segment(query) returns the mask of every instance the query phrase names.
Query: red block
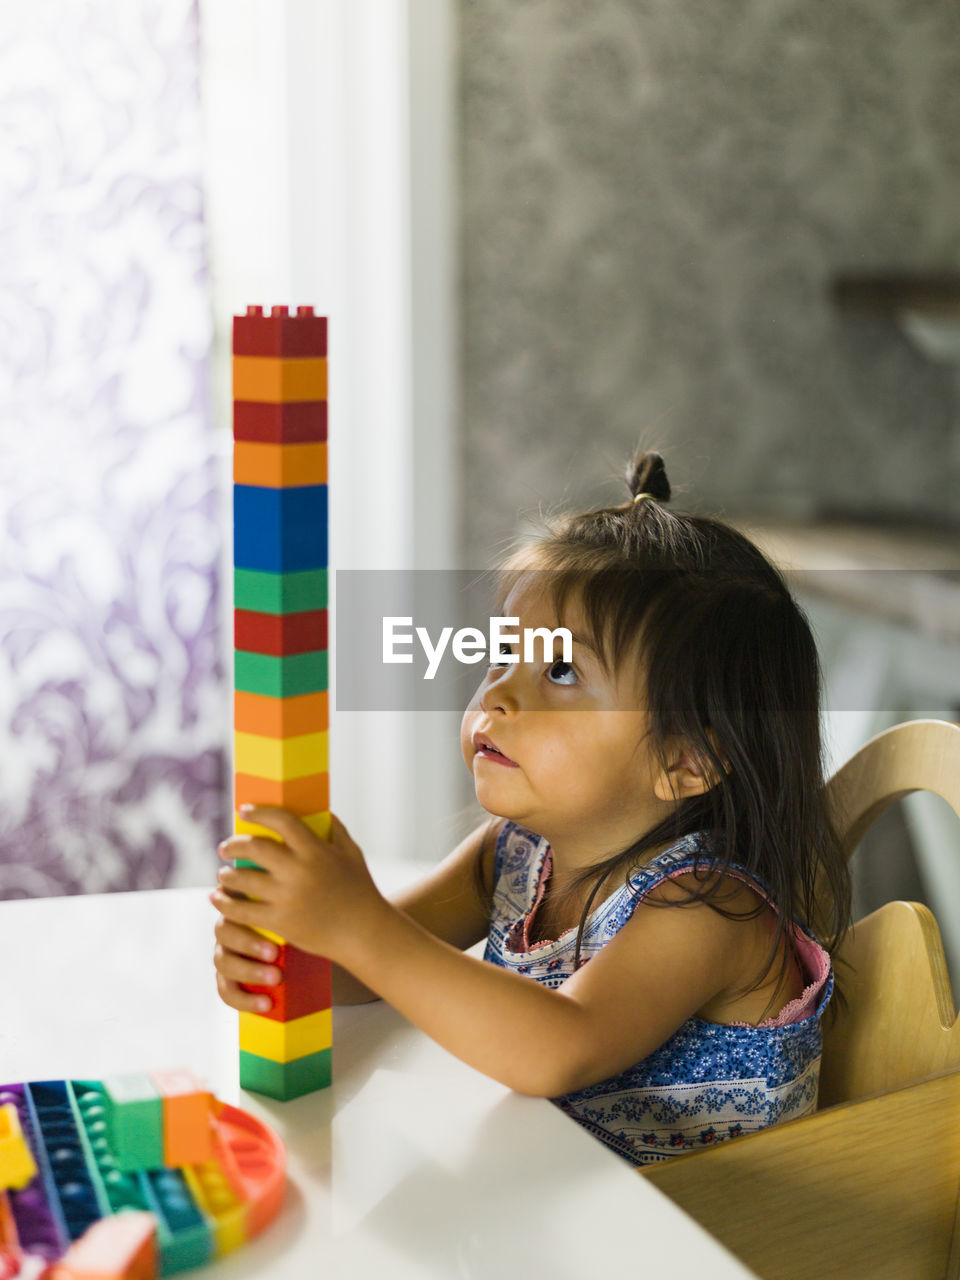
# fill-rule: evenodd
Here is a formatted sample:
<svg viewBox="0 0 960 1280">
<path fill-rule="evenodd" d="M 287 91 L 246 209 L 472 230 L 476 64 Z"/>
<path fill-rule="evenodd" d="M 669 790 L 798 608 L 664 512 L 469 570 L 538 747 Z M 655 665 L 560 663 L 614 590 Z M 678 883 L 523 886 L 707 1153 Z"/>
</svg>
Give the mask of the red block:
<svg viewBox="0 0 960 1280">
<path fill-rule="evenodd" d="M 150 1212 L 126 1211 L 96 1220 L 79 1239 L 75 1240 L 53 1269 L 52 1274 L 57 1280 L 153 1280 L 157 1274 L 158 1254 L 156 1240 L 157 1220 Z"/>
<path fill-rule="evenodd" d="M 284 981 L 277 987 L 244 984 L 244 989 L 253 993 L 270 995 L 274 1003 L 270 1010 L 260 1015 L 278 1021 L 287 1021 L 331 1007 L 331 967 L 328 959 L 304 952 L 286 942 L 280 948 L 280 956 L 276 962 L 284 973 Z"/>
<path fill-rule="evenodd" d="M 235 649 L 242 651 L 284 657 L 327 649 L 328 640 L 327 609 L 281 615 L 276 615 L 236 609 L 234 613 L 235 625 Z"/>
<path fill-rule="evenodd" d="M 244 401 L 234 401 L 233 410 L 234 440 L 258 443 L 290 444 L 305 443 L 320 443 L 327 440 L 328 410 L 327 401 L 308 401 L 279 403 Z"/>
<path fill-rule="evenodd" d="M 291 315 L 287 307 L 274 306 L 269 316 L 264 315 L 263 307 L 249 306 L 245 316 L 235 316 L 233 323 L 233 355 L 285 357 L 325 357 L 327 353 L 327 318 L 315 316 L 313 307 L 298 307 L 295 315 Z"/>
</svg>

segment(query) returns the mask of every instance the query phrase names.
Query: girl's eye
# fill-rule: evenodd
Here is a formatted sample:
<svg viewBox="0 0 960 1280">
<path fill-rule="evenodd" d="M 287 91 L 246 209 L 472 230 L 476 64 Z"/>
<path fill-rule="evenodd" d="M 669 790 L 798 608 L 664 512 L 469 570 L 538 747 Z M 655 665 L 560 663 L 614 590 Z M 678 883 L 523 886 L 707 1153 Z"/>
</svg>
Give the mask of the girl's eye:
<svg viewBox="0 0 960 1280">
<path fill-rule="evenodd" d="M 576 683 L 578 679 L 576 672 L 571 664 L 562 660 L 558 660 L 553 663 L 548 672 L 548 678 L 554 683 L 562 685 L 570 685 Z"/>
</svg>

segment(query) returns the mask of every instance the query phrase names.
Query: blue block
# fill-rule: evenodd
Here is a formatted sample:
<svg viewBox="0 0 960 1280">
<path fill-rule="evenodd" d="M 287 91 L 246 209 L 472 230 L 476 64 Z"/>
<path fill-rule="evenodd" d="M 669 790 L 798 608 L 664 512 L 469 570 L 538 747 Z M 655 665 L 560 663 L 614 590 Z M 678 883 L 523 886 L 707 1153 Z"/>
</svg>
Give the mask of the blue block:
<svg viewBox="0 0 960 1280">
<path fill-rule="evenodd" d="M 327 530 L 327 485 L 280 488 L 234 485 L 234 564 L 236 568 L 277 573 L 297 572 L 322 568 L 327 564 L 328 545 Z"/>
</svg>

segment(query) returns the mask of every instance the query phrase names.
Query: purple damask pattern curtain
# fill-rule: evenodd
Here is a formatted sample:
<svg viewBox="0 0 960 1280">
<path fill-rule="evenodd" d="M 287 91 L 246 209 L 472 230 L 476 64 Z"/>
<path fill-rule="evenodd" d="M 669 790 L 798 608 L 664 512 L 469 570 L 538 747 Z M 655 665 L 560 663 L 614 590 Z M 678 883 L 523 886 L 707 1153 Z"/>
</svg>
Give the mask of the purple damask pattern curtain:
<svg viewBox="0 0 960 1280">
<path fill-rule="evenodd" d="M 108 891 L 202 882 L 212 876 L 214 841 L 226 831 L 224 668 L 218 639 L 216 578 L 220 552 L 218 473 L 206 387 L 211 325 L 202 204 L 197 0 L 32 0 L 0 9 L 0 897 Z"/>
</svg>

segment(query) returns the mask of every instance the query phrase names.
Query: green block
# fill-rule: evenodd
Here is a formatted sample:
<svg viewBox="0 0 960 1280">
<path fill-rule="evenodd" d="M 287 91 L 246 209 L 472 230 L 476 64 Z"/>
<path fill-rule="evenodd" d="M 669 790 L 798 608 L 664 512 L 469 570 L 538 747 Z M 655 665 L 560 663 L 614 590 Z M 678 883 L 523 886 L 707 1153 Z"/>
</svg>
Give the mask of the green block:
<svg viewBox="0 0 960 1280">
<path fill-rule="evenodd" d="M 211 1224 L 200 1207 L 195 1201 L 180 1169 L 165 1169 L 139 1174 L 139 1186 L 147 1205 L 158 1221 L 157 1240 L 159 1259 L 159 1275 L 164 1277 L 185 1270 L 206 1265 L 213 1259 L 217 1251 L 211 1230 Z"/>
<path fill-rule="evenodd" d="M 105 1078 L 102 1082 L 108 1144 L 119 1169 L 124 1172 L 158 1168 L 164 1166 L 163 1134 L 163 1102 L 146 1073 Z"/>
<path fill-rule="evenodd" d="M 329 1086 L 331 1082 L 331 1068 L 332 1052 L 329 1047 L 316 1053 L 308 1054 L 285 1063 L 277 1062 L 243 1050 L 239 1051 L 241 1088 L 277 1099 L 286 1101 Z"/>
<path fill-rule="evenodd" d="M 158 1234 L 159 1256 L 159 1275 L 165 1277 L 187 1270 L 206 1266 L 215 1258 L 217 1250 L 210 1231 L 206 1226 L 193 1228 L 170 1236 Z"/>
<path fill-rule="evenodd" d="M 284 573 L 273 573 L 262 571 L 234 568 L 234 608 L 272 614 L 287 614 L 327 608 L 327 572 L 326 568 Z"/>
<path fill-rule="evenodd" d="M 236 691 L 283 698 L 326 690 L 328 686 L 328 650 L 319 650 L 283 657 L 236 650 L 234 676 Z"/>
</svg>

